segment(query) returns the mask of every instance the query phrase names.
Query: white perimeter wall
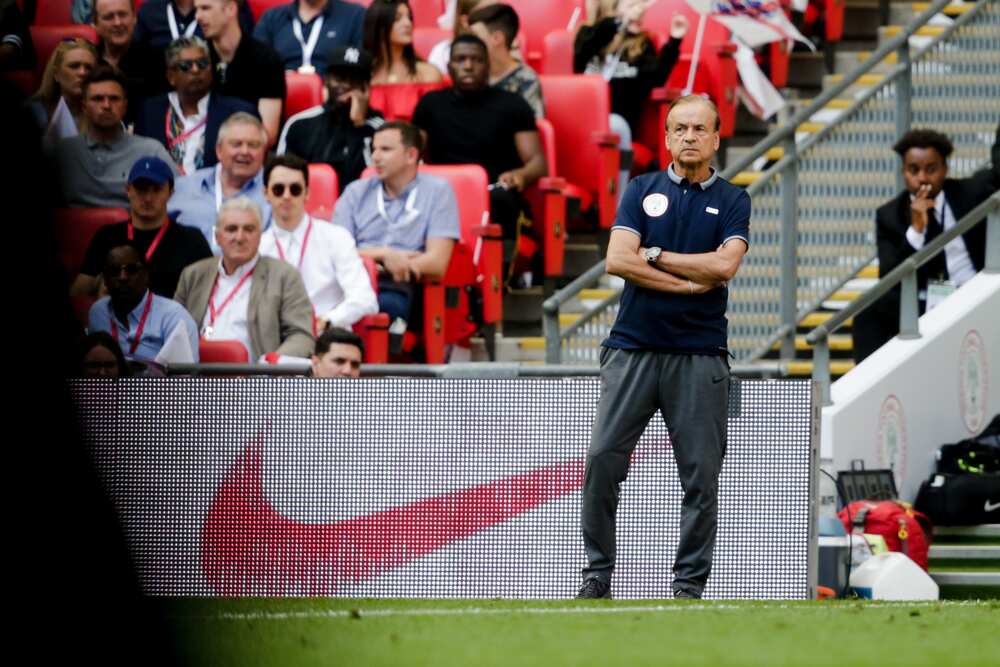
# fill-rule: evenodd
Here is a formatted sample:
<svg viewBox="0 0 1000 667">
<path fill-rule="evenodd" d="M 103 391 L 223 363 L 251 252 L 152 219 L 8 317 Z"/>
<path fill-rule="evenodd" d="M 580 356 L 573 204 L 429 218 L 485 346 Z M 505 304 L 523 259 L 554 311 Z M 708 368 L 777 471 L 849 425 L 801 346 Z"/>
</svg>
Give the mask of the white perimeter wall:
<svg viewBox="0 0 1000 667">
<path fill-rule="evenodd" d="M 901 499 L 913 501 L 920 485 L 934 469 L 934 453 L 941 444 L 958 441 L 980 432 L 1000 408 L 1000 275 L 980 273 L 920 321 L 920 340 L 892 340 L 831 386 L 832 405 L 821 410 L 821 458 L 830 472 L 847 469 L 852 459 L 863 459 L 867 468 L 893 468 Z M 830 511 L 834 487 L 825 480 L 820 490 L 825 511 Z"/>
</svg>

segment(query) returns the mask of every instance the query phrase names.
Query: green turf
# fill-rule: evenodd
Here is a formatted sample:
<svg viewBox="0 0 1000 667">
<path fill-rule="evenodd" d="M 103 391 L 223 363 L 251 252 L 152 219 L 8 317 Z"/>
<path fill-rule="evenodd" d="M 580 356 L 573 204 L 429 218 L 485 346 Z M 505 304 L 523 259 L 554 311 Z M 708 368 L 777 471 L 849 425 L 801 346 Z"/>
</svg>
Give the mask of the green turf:
<svg viewBox="0 0 1000 667">
<path fill-rule="evenodd" d="M 177 633 L 187 665 L 271 665 L 289 667 L 308 665 L 474 666 L 565 665 L 625 666 L 640 665 L 829 665 L 837 667 L 943 665 L 996 665 L 1000 654 L 1000 601 L 923 603 L 819 602 L 576 601 L 294 600 L 182 600 L 156 601 Z M 615 613 L 573 613 L 582 610 L 621 610 Z"/>
</svg>

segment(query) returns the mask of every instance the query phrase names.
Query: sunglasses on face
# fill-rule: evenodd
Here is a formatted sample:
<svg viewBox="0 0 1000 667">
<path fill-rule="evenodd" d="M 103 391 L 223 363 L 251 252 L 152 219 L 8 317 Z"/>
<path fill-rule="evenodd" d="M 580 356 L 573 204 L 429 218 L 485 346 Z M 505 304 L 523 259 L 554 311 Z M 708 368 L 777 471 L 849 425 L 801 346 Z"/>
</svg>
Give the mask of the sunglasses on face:
<svg viewBox="0 0 1000 667">
<path fill-rule="evenodd" d="M 298 183 L 293 183 L 287 186 L 289 193 L 292 197 L 300 197 L 304 191 L 304 186 Z M 286 185 L 282 183 L 275 183 L 270 188 L 272 194 L 276 197 L 281 197 L 285 194 Z"/>
<path fill-rule="evenodd" d="M 174 63 L 173 68 L 185 73 L 189 72 L 196 67 L 203 72 L 208 69 L 210 65 L 210 60 L 207 58 L 199 58 L 194 60 L 181 60 Z"/>
</svg>

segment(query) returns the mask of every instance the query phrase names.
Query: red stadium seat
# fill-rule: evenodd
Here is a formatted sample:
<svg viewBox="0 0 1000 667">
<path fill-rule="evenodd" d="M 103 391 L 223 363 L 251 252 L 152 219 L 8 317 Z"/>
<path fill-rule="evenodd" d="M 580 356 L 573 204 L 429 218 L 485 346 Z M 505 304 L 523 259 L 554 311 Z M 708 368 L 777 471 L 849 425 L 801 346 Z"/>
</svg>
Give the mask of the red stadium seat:
<svg viewBox="0 0 1000 667">
<path fill-rule="evenodd" d="M 199 339 L 199 355 L 200 363 L 224 363 L 245 364 L 249 363 L 249 355 L 247 349 L 239 340 L 213 340 Z"/>
<path fill-rule="evenodd" d="M 610 111 L 610 95 L 607 82 L 601 76 L 585 75 L 560 76 L 540 75 L 547 118 L 555 130 L 556 152 L 559 158 L 558 171 L 553 174 L 567 181 L 567 195 L 579 199 L 582 211 L 596 201 L 599 225 L 603 228 L 611 228 L 616 210 L 620 159 L 618 135 L 610 132 L 608 122 Z"/>
<path fill-rule="evenodd" d="M 354 325 L 353 330 L 362 338 L 365 347 L 364 354 L 364 362 L 369 364 L 376 363 L 388 363 L 389 336 L 388 329 L 390 325 L 389 315 L 385 313 L 377 313 L 373 315 L 366 316 Z M 374 290 L 378 294 L 378 272 L 376 264 L 371 258 L 362 256 L 363 262 L 368 273 Z"/>
<path fill-rule="evenodd" d="M 549 33 L 544 38 L 542 51 L 538 74 L 563 75 L 573 75 L 574 45 L 575 33 L 565 30 L 557 30 Z"/>
<path fill-rule="evenodd" d="M 452 31 L 435 27 L 415 27 L 413 33 L 413 44 L 415 52 L 419 58 L 426 60 L 434 46 L 444 40 L 450 40 L 452 37 Z"/>
<path fill-rule="evenodd" d="M 96 231 L 103 226 L 128 220 L 128 213 L 125 209 L 113 208 L 63 208 L 55 210 L 53 214 L 57 252 L 60 262 L 70 282 L 78 275 L 87 249 Z"/>
<path fill-rule="evenodd" d="M 282 5 L 289 4 L 290 0 L 247 0 L 249 5 L 255 22 L 259 21 L 264 12 L 274 7 Z"/>
<path fill-rule="evenodd" d="M 316 73 L 307 74 L 294 71 L 285 71 L 286 83 L 286 96 L 284 101 L 282 118 L 283 122 L 295 114 L 323 103 L 323 85 L 321 77 Z"/>
<path fill-rule="evenodd" d="M 522 54 L 526 63 L 537 71 L 541 71 L 545 38 L 551 31 L 565 31 L 570 29 L 570 23 L 575 19 L 575 28 L 586 20 L 584 0 L 507 0 L 516 11 L 520 20 L 521 32 L 526 41 L 522 45 Z"/>
<path fill-rule="evenodd" d="M 824 13 L 825 27 L 825 37 L 828 42 L 839 42 L 843 39 L 844 24 L 845 0 L 824 0 L 825 9 Z"/>
<path fill-rule="evenodd" d="M 70 25 L 52 26 L 48 25 L 42 26 L 35 25 L 29 26 L 31 37 L 36 51 L 37 59 L 35 74 L 40 81 L 48 61 L 58 44 L 64 40 L 74 38 L 82 38 L 96 45 L 98 40 L 96 32 L 92 26 L 86 25 Z"/>
<path fill-rule="evenodd" d="M 37 26 L 65 26 L 73 24 L 72 13 L 71 0 L 36 0 L 35 18 L 33 24 Z"/>
<path fill-rule="evenodd" d="M 540 179 L 536 184 L 527 190 L 526 195 L 536 218 L 535 224 L 540 233 L 543 246 L 544 277 L 562 276 L 563 271 L 566 231 L 566 209 L 565 180 L 553 175 L 558 174 L 555 131 L 548 119 L 538 118 L 536 122 L 547 163 L 549 172 L 552 176 Z"/>
<path fill-rule="evenodd" d="M 407 83 L 375 84 L 370 87 L 369 107 L 378 110 L 382 113 L 387 121 L 396 120 L 410 121 L 416 106 L 422 96 L 428 92 L 448 87 L 444 81 L 436 83 Z"/>
<path fill-rule="evenodd" d="M 336 172 L 330 165 L 323 163 L 316 163 L 308 165 L 309 175 L 309 194 L 305 205 L 307 212 L 311 215 L 324 220 L 331 220 L 333 212 L 339 193 L 339 184 Z"/>
<path fill-rule="evenodd" d="M 26 96 L 34 95 L 38 88 L 38 81 L 34 70 L 28 69 L 22 70 L 12 70 L 0 73 L 0 78 L 11 83 L 22 93 Z"/>
</svg>

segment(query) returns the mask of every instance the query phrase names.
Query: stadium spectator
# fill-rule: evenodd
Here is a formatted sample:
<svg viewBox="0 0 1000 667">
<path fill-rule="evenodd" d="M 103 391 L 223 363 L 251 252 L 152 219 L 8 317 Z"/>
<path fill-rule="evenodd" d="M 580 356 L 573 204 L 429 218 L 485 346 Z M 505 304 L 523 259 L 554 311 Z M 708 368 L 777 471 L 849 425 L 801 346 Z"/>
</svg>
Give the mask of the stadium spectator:
<svg viewBox="0 0 1000 667">
<path fill-rule="evenodd" d="M 358 253 L 354 240 L 346 230 L 325 220 L 315 219 L 304 210 L 309 184 L 307 163 L 293 154 L 272 158 L 265 168 L 264 177 L 274 223 L 262 236 L 260 251 L 262 256 L 278 258 L 298 268 L 313 307 L 316 331 L 323 332 L 328 326 L 350 328 L 363 317 L 378 312 L 378 306 L 370 278 Z"/>
<path fill-rule="evenodd" d="M 606 260 L 608 272 L 626 279 L 619 315 L 601 349 L 601 394 L 584 472 L 581 521 L 587 562 L 578 598 L 611 597 L 610 584 L 616 561 L 616 516 L 620 486 L 627 476 L 630 457 L 648 422 L 659 409 L 666 422 L 682 488 L 679 541 L 673 567 L 674 598 L 700 598 L 710 574 L 716 537 L 718 482 L 725 452 L 730 373 L 727 359 L 726 284 L 736 273 L 749 244 L 750 199 L 746 192 L 720 178 L 710 165 L 719 146 L 719 114 L 713 102 L 691 94 L 675 101 L 667 117 L 666 140 L 673 159 L 667 170 L 639 176 L 628 185 L 612 228 Z"/>
<path fill-rule="evenodd" d="M 460 238 L 458 210 L 454 193 L 448 183 L 436 177 L 418 173 L 422 144 L 421 133 L 412 125 L 397 120 L 382 125 L 374 137 L 373 161 L 376 176 L 356 181 L 346 188 L 335 209 L 333 221 L 348 230 L 357 243 L 360 253 L 373 259 L 379 266 L 379 311 L 387 313 L 392 321 L 403 320 L 396 330 L 410 321 L 414 291 L 412 283 L 426 277 L 441 277 L 446 272 L 454 242 Z"/>
<path fill-rule="evenodd" d="M 196 0 L 197 19 L 206 39 L 210 42 L 212 63 L 215 69 L 214 84 L 217 93 L 246 100 L 257 106 L 259 114 L 267 131 L 267 146 L 273 146 L 277 139 L 281 124 L 281 110 L 286 91 L 284 70 L 277 53 L 267 45 L 253 38 L 238 19 L 236 0 Z"/>
<path fill-rule="evenodd" d="M 200 37 L 183 37 L 172 42 L 166 51 L 166 77 L 174 90 L 146 101 L 137 117 L 135 134 L 155 139 L 165 146 L 183 174 L 190 174 L 201 168 L 214 166 L 218 160 L 215 148 L 221 124 L 234 113 L 243 112 L 256 116 L 257 108 L 244 100 L 212 93 L 212 71 L 208 45 Z"/>
<path fill-rule="evenodd" d="M 350 46 L 358 48 L 362 45 L 364 9 L 357 4 L 343 0 L 293 0 L 287 4 L 273 8 L 265 12 L 254 32 L 254 37 L 274 49 L 278 54 L 285 69 L 309 73 L 327 71 L 328 59 L 336 48 Z"/>
<path fill-rule="evenodd" d="M 94 7 L 94 0 L 71 0 L 71 16 L 73 23 L 80 24 L 88 24 L 92 22 Z"/>
<path fill-rule="evenodd" d="M 36 56 L 27 23 L 17 3 L 11 0 L 0 3 L 0 71 L 27 69 L 35 68 Z"/>
<path fill-rule="evenodd" d="M 511 239 L 517 235 L 526 205 L 521 192 L 548 172 L 532 108 L 518 95 L 488 86 L 489 67 L 487 47 L 482 40 L 472 34 L 462 34 L 453 41 L 449 71 L 454 84 L 453 88 L 425 93 L 414 112 L 413 123 L 427 134 L 426 160 L 433 164 L 479 164 L 485 169 L 492 184 L 490 199 L 492 221 L 502 225 L 506 236 Z"/>
<path fill-rule="evenodd" d="M 108 332 L 98 331 L 86 335 L 81 338 L 79 349 L 80 364 L 75 377 L 94 378 L 109 378 L 126 377 L 130 375 L 128 364 L 117 342 Z"/>
<path fill-rule="evenodd" d="M 97 0 L 93 6 L 93 24 L 99 38 L 97 50 L 102 61 L 118 69 L 126 78 L 126 92 L 129 102 L 129 108 L 126 114 L 126 125 L 133 122 L 144 100 L 167 90 L 168 86 L 163 73 L 163 54 L 134 39 L 136 16 L 132 0 Z"/>
<path fill-rule="evenodd" d="M 127 177 L 134 164 L 142 157 L 153 156 L 166 161 L 172 170 L 177 170 L 169 154 L 161 144 L 149 138 L 132 136 L 124 130 L 122 123 L 127 106 L 124 77 L 111 66 L 102 64 L 94 68 L 83 84 L 85 130 L 80 135 L 63 139 L 56 144 L 53 155 L 64 202 L 70 206 L 107 207 L 125 207 L 129 203 L 127 197 Z"/>
<path fill-rule="evenodd" d="M 452 37 L 441 41 L 434 45 L 428 55 L 428 62 L 437 68 L 445 75 L 449 74 L 448 64 L 450 60 L 451 47 L 453 38 L 469 30 L 468 16 L 475 10 L 495 3 L 495 0 L 457 0 L 451 12 L 453 22 L 451 26 L 452 32 Z M 442 19 L 447 18 L 449 11 L 439 19 L 439 26 Z M 448 28 L 445 24 L 441 28 Z"/>
<path fill-rule="evenodd" d="M 246 196 L 252 199 L 260 209 L 265 228 L 270 224 L 270 208 L 264 192 L 262 168 L 266 149 L 266 132 L 261 122 L 256 116 L 243 112 L 237 112 L 229 117 L 220 127 L 215 146 L 218 162 L 214 167 L 205 167 L 178 179 L 176 189 L 168 204 L 168 209 L 177 213 L 177 221 L 200 230 L 217 254 L 219 248 L 215 245 L 217 213 L 225 201 L 238 196 Z"/>
<path fill-rule="evenodd" d="M 136 39 L 157 51 L 162 51 L 171 42 L 183 36 L 189 37 L 193 36 L 206 37 L 196 19 L 196 0 L 144 0 L 138 10 L 137 16 Z M 254 27 L 253 16 L 248 2 L 237 2 L 238 20 L 243 33 L 252 34 Z"/>
<path fill-rule="evenodd" d="M 203 260 L 185 269 L 181 276 L 175 299 L 187 308 L 197 323 L 204 338 L 212 340 L 238 340 L 246 347 L 251 359 L 258 359 L 273 352 L 279 355 L 309 358 L 313 352 L 312 308 L 301 278 L 293 266 L 280 260 L 260 256 L 259 249 L 262 231 L 261 212 L 256 203 L 248 197 L 239 196 L 222 203 L 216 227 L 217 244 L 222 250 L 222 257 Z"/>
<path fill-rule="evenodd" d="M 88 332 L 106 331 L 115 339 L 128 359 L 160 363 L 168 362 L 193 363 L 198 362 L 198 333 L 194 322 L 185 308 L 173 300 L 156 294 L 148 288 L 149 270 L 143 251 L 128 243 L 114 246 L 107 252 L 102 273 L 109 294 L 94 303 L 89 312 Z"/>
<path fill-rule="evenodd" d="M 79 132 L 83 118 L 83 84 L 97 63 L 97 52 L 91 43 L 82 39 L 71 39 L 59 43 L 51 55 L 44 71 L 40 87 L 29 103 L 38 125 L 44 131 L 44 141 L 47 146 L 52 146 L 61 139 L 76 136 Z"/>
<path fill-rule="evenodd" d="M 360 377 L 360 372 L 364 351 L 363 341 L 359 336 L 350 331 L 336 327 L 329 327 L 316 338 L 314 352 L 311 359 L 311 367 L 310 376 L 317 378 L 335 378 L 339 377 L 356 378 Z"/>
<path fill-rule="evenodd" d="M 212 254 L 207 242 L 198 230 L 178 223 L 167 215 L 167 202 L 173 190 L 173 174 L 169 165 L 158 157 L 148 156 L 136 161 L 128 174 L 127 196 L 130 210 L 128 220 L 117 224 L 105 225 L 95 232 L 86 251 L 80 271 L 71 288 L 71 295 L 97 295 L 101 288 L 99 279 L 108 251 L 125 242 L 132 244 L 142 253 L 149 272 L 149 286 L 154 293 L 169 298 L 174 295 L 180 275 L 185 267 Z"/>
<path fill-rule="evenodd" d="M 327 163 L 336 171 L 341 191 L 359 177 L 371 160 L 371 143 L 374 133 L 384 122 L 382 114 L 369 108 L 371 57 L 364 51 L 354 47 L 340 47 L 331 54 L 324 79 L 327 92 L 327 103 L 298 113 L 288 120 L 278 143 L 277 152 L 280 156 L 287 153 L 298 155 L 310 163 Z"/>
<path fill-rule="evenodd" d="M 437 68 L 417 57 L 413 45 L 413 17 L 411 8 L 406 0 L 375 0 L 365 12 L 364 27 L 364 49 L 373 56 L 372 84 L 400 83 L 436 83 L 442 81 L 441 73 Z"/>
<path fill-rule="evenodd" d="M 892 148 L 900 156 L 905 190 L 876 211 L 876 233 L 880 277 L 884 277 L 905 260 L 954 225 L 995 191 L 993 170 L 983 170 L 966 179 L 949 179 L 947 161 L 954 147 L 946 135 L 931 129 L 916 129 L 908 131 Z M 919 312 L 932 308 L 942 298 L 969 280 L 985 265 L 986 225 L 978 225 L 948 244 L 944 251 L 918 271 Z M 894 289 L 857 318 L 853 331 L 855 358 L 860 362 L 899 332 L 900 287 Z"/>
<path fill-rule="evenodd" d="M 490 85 L 503 90 L 520 95 L 531 107 L 537 117 L 544 117 L 544 106 L 540 82 L 537 74 L 532 68 L 513 57 L 512 52 L 513 45 L 520 29 L 520 23 L 517 13 L 511 6 L 504 4 L 493 4 L 475 10 L 468 18 L 471 32 L 481 38 L 489 49 L 490 77 Z"/>
</svg>

